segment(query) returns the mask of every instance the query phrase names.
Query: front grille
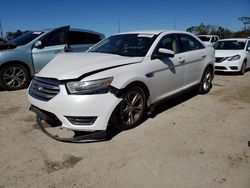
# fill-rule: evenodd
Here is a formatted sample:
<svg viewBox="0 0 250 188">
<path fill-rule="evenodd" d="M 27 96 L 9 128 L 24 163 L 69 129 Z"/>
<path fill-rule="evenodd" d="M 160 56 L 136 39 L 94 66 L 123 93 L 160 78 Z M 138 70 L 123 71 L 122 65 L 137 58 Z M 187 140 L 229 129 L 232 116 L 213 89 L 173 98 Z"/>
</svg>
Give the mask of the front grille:
<svg viewBox="0 0 250 188">
<path fill-rule="evenodd" d="M 215 70 L 227 70 L 227 68 L 223 66 L 215 66 Z"/>
<path fill-rule="evenodd" d="M 29 94 L 35 98 L 44 101 L 48 101 L 58 94 L 60 92 L 59 81 L 55 79 L 48 78 L 34 77 L 30 86 L 29 90 Z"/>
<path fill-rule="evenodd" d="M 221 61 L 225 59 L 225 57 L 216 57 L 215 59 L 216 63 L 223 62 Z"/>
</svg>

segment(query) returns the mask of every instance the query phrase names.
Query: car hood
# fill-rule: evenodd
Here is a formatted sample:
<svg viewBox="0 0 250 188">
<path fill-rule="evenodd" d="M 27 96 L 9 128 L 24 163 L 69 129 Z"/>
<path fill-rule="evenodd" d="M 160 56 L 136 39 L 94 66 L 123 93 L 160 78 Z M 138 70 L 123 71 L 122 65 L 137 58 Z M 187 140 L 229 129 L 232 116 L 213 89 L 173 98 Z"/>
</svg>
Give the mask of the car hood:
<svg viewBox="0 0 250 188">
<path fill-rule="evenodd" d="M 239 50 L 215 50 L 215 57 L 228 57 L 236 55 L 241 53 L 241 51 Z"/>
<path fill-rule="evenodd" d="M 114 68 L 120 66 L 124 66 L 128 64 L 140 62 L 143 60 L 143 57 L 127 57 L 118 55 L 101 53 L 94 53 L 88 52 L 86 53 L 65 53 L 57 55 L 54 59 L 43 68 L 36 76 L 43 77 L 53 78 L 57 78 L 58 80 L 62 80 L 75 79 L 94 71 L 97 72 L 106 70 L 110 68 Z"/>
</svg>

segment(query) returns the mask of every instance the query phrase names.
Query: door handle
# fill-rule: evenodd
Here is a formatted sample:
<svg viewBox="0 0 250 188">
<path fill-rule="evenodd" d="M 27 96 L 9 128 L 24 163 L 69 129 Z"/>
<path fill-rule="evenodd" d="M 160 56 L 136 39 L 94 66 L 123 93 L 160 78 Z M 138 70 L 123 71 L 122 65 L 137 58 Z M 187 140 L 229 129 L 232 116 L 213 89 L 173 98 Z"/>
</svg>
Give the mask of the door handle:
<svg viewBox="0 0 250 188">
<path fill-rule="evenodd" d="M 184 60 L 181 56 L 178 60 L 179 63 L 185 63 L 185 58 Z"/>
<path fill-rule="evenodd" d="M 203 58 L 207 57 L 206 56 L 206 54 L 202 53 L 201 56 Z"/>
</svg>

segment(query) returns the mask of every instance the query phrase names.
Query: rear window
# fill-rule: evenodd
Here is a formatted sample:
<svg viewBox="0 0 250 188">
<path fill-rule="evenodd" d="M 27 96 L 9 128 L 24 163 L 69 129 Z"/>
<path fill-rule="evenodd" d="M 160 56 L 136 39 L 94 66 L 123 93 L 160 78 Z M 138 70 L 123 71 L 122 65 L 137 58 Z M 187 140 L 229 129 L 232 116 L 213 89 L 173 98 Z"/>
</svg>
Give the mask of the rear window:
<svg viewBox="0 0 250 188">
<path fill-rule="evenodd" d="M 198 36 L 199 39 L 206 42 L 210 41 L 210 37 L 206 36 Z"/>
</svg>

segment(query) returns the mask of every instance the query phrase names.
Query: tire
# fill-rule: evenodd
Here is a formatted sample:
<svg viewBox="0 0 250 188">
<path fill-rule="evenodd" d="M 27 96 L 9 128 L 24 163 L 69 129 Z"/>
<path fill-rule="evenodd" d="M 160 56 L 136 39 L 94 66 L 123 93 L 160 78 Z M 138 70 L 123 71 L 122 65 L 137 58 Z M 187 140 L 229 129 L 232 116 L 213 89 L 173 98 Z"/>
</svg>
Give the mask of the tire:
<svg viewBox="0 0 250 188">
<path fill-rule="evenodd" d="M 213 71 L 211 68 L 206 68 L 202 76 L 201 83 L 200 81 L 199 88 L 199 93 L 201 94 L 205 94 L 209 92 L 212 87 Z"/>
<path fill-rule="evenodd" d="M 246 70 L 246 61 L 244 61 L 241 68 L 240 73 L 242 75 L 244 75 Z"/>
<path fill-rule="evenodd" d="M 121 101 L 114 111 L 111 118 L 111 124 L 116 128 L 119 130 L 127 130 L 135 127 L 139 125 L 142 121 L 145 113 L 146 105 L 146 99 L 145 94 L 142 88 L 138 87 L 134 87 L 130 89 L 126 92 L 126 93 L 122 95 L 123 100 Z"/>
<path fill-rule="evenodd" d="M 9 91 L 22 89 L 28 86 L 30 80 L 30 76 L 29 72 L 26 67 L 20 64 L 16 63 L 12 63 L 12 64 L 5 65 L 5 66 L 1 68 L 0 73 L 0 87 L 1 87 L 5 90 L 9 90 Z"/>
</svg>

